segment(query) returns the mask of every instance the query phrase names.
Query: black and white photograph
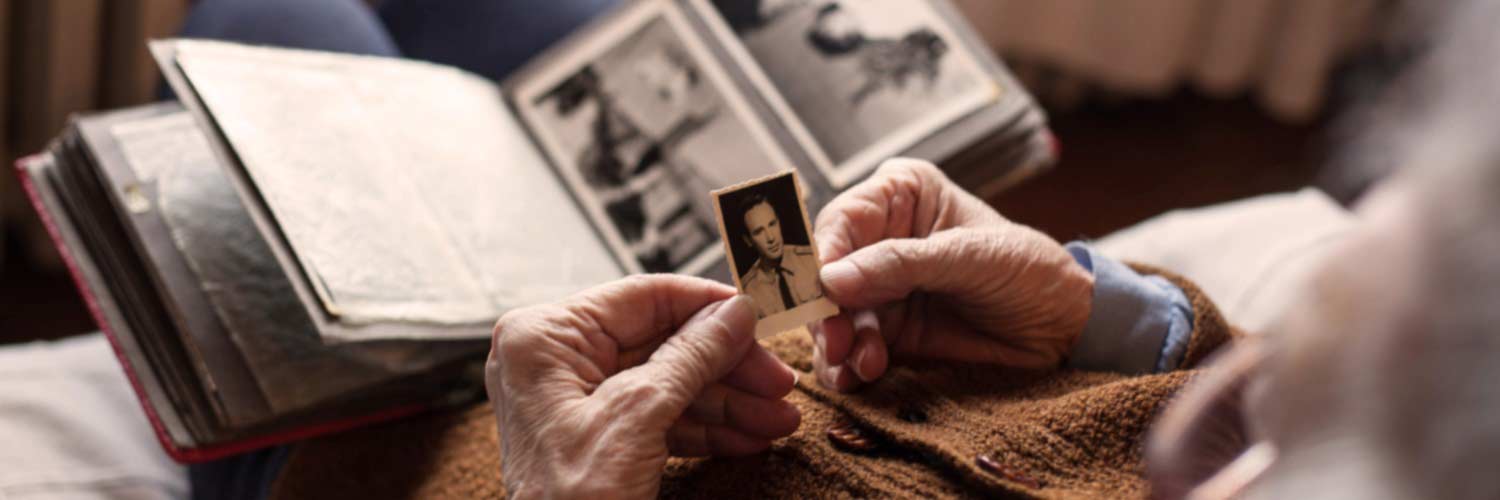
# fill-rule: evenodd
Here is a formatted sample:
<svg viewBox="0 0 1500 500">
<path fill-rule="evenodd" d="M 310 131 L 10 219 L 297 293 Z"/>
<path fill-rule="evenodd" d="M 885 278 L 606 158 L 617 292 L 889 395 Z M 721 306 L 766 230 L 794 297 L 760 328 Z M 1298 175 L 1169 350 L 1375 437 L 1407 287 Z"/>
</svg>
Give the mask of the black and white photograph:
<svg viewBox="0 0 1500 500">
<path fill-rule="evenodd" d="M 673 272 L 697 274 L 718 259 L 719 246 L 714 244 L 715 215 L 704 195 L 716 187 L 736 183 L 790 167 L 790 162 L 752 114 L 745 100 L 700 42 L 690 36 L 683 13 L 671 2 L 659 1 L 630 5 L 622 21 L 570 48 L 542 73 L 522 83 L 518 92 L 520 109 L 569 184 L 602 229 L 625 267 L 632 272 Z"/>
<path fill-rule="evenodd" d="M 926 0 L 691 0 L 727 48 L 818 167 L 837 189 L 867 174 L 884 158 L 899 154 L 952 121 L 973 112 L 998 98 L 1000 88 L 954 35 L 943 17 Z"/>
<path fill-rule="evenodd" d="M 718 211 L 721 235 L 737 289 L 753 301 L 760 322 L 757 326 L 757 337 L 778 333 L 837 313 L 837 308 L 823 296 L 818 277 L 821 265 L 811 233 L 811 227 L 795 172 L 788 171 L 715 191 L 713 197 Z"/>
</svg>

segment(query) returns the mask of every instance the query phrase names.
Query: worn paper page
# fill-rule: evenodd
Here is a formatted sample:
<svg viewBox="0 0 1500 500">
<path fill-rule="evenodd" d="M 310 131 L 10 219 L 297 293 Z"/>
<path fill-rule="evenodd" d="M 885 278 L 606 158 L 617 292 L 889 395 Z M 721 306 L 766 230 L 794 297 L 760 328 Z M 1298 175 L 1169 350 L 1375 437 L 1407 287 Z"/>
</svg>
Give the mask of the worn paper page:
<svg viewBox="0 0 1500 500">
<path fill-rule="evenodd" d="M 414 62 L 197 41 L 178 42 L 178 63 L 246 168 L 330 313 L 350 323 L 405 321 L 453 324 L 492 321 L 508 308 L 554 299 L 582 287 L 619 276 L 620 272 L 583 216 L 504 107 L 498 89 L 485 80 L 450 69 Z"/>
<path fill-rule="evenodd" d="M 370 343 L 328 345 L 319 338 L 318 331 L 252 220 L 191 115 L 184 111 L 111 126 L 110 131 L 138 182 L 154 186 L 155 197 L 141 208 L 159 211 L 175 245 L 198 280 L 214 312 L 249 365 L 274 415 L 303 410 L 420 372 L 473 352 L 460 342 L 406 343 L 400 346 L 380 346 Z"/>
</svg>

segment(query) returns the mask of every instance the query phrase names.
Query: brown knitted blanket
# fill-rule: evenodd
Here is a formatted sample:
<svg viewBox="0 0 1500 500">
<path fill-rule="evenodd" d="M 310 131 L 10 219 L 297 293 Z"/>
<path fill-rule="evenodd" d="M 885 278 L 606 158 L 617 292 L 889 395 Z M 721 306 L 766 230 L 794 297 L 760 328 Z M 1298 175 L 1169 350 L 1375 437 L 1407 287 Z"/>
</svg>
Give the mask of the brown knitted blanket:
<svg viewBox="0 0 1500 500">
<path fill-rule="evenodd" d="M 1024 372 L 977 365 L 910 365 L 898 368 L 856 394 L 840 394 L 820 388 L 809 373 L 812 341 L 803 330 L 765 340 L 767 346 L 803 374 L 789 400 L 804 411 L 801 428 L 760 455 L 735 459 L 671 459 L 663 483 L 662 496 L 716 498 L 1009 496 L 1059 498 L 1141 498 L 1148 493 L 1142 465 L 1142 449 L 1148 424 L 1193 374 L 1192 370 L 1142 376 L 1072 371 Z M 460 411 L 439 413 L 305 442 L 297 446 L 272 491 L 275 498 L 494 498 L 503 496 L 496 423 L 486 404 Z M 1194 304 L 1194 328 L 1184 365 L 1191 367 L 1233 335 L 1205 295 L 1183 279 L 1141 265 L 1138 270 L 1164 275 L 1182 287 Z"/>
</svg>

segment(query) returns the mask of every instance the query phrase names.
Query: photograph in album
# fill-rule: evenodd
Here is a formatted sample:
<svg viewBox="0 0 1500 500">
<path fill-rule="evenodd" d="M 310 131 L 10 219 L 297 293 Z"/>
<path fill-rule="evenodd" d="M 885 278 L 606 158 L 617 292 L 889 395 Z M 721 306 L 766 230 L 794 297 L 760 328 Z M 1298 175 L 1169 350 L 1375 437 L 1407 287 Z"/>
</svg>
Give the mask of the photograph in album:
<svg viewBox="0 0 1500 500">
<path fill-rule="evenodd" d="M 824 175 L 840 187 L 868 173 L 883 159 L 909 147 L 956 119 L 997 100 L 999 90 L 972 55 L 964 49 L 930 2 L 911 0 L 692 0 L 698 10 L 707 12 L 708 24 L 746 71 L 755 85 Z"/>
<path fill-rule="evenodd" d="M 639 271 L 697 273 L 718 258 L 712 208 L 701 195 L 715 188 L 790 167 L 724 74 L 695 38 L 684 37 L 680 12 L 670 5 L 657 3 L 636 10 L 636 21 L 619 25 L 618 36 L 605 36 L 560 56 L 565 61 L 554 64 L 547 75 L 525 82 L 520 105 L 573 189 L 605 229 L 622 261 Z"/>
</svg>

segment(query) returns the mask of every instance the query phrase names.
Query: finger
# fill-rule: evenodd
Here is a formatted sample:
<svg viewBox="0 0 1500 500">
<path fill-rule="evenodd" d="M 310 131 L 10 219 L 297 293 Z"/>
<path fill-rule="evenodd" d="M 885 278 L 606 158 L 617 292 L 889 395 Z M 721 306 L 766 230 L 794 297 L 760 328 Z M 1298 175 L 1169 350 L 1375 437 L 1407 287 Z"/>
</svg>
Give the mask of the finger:
<svg viewBox="0 0 1500 500">
<path fill-rule="evenodd" d="M 885 239 L 923 237 L 942 229 L 961 226 L 1005 222 L 1002 217 L 982 201 L 953 184 L 938 168 L 929 162 L 907 158 L 895 158 L 885 161 L 871 178 L 851 188 L 833 200 L 820 211 L 815 226 L 820 258 L 825 262 L 833 262 L 856 250 Z"/>
<path fill-rule="evenodd" d="M 843 364 L 847 358 L 853 345 L 854 333 L 850 317 L 851 311 L 844 310 L 839 313 L 814 324 L 810 330 L 821 355 L 820 356 L 827 364 L 834 365 Z"/>
<path fill-rule="evenodd" d="M 666 441 L 669 452 L 673 455 L 685 457 L 720 456 L 741 456 L 757 453 L 771 446 L 769 439 L 749 435 L 724 426 L 708 425 L 685 419 L 671 426 L 666 433 Z"/>
<path fill-rule="evenodd" d="M 919 162 L 901 159 L 885 161 L 871 178 L 847 190 L 832 200 L 820 211 L 815 224 L 815 237 L 819 246 L 819 254 L 824 262 L 836 261 L 854 250 L 886 238 L 910 237 L 923 184 L 923 176 L 917 173 Z"/>
<path fill-rule="evenodd" d="M 906 298 L 915 290 L 968 297 L 994 285 L 981 270 L 1007 264 L 1008 243 L 995 232 L 969 229 L 958 229 L 942 232 L 924 239 L 902 239 L 886 240 L 858 250 L 839 261 L 824 265 L 821 270 L 820 277 L 826 297 L 844 308 L 872 308 Z M 1026 262 L 1014 262 L 1022 266 Z"/>
<path fill-rule="evenodd" d="M 783 399 L 759 397 L 721 384 L 714 384 L 705 389 L 693 402 L 683 416 L 701 424 L 729 427 L 739 432 L 752 436 L 772 439 L 790 435 L 800 423 L 801 413 L 795 406 Z"/>
<path fill-rule="evenodd" d="M 623 408 L 630 408 L 632 417 L 663 425 L 677 419 L 704 388 L 728 374 L 743 358 L 754 342 L 755 318 L 748 297 L 736 296 L 728 300 L 706 308 L 683 324 L 681 328 L 654 351 L 645 363 L 623 371 L 604 381 L 594 395 L 610 399 Z"/>
<path fill-rule="evenodd" d="M 997 342 L 995 337 L 973 331 L 969 328 L 957 325 L 944 325 L 940 322 L 933 322 L 933 331 L 942 331 L 945 335 L 925 335 L 912 345 L 901 347 L 900 353 L 916 358 L 940 359 L 957 362 L 993 364 L 1024 369 L 1039 369 L 1056 367 L 1065 354 L 1065 349 L 1058 348 L 1056 344 L 1043 339 L 1033 340 L 1011 338 L 1004 342 Z"/>
<path fill-rule="evenodd" d="M 644 347 L 652 348 L 673 332 L 689 318 L 709 304 L 727 299 L 735 294 L 734 288 L 714 281 L 681 275 L 655 274 L 635 276 L 594 287 L 574 295 L 560 304 L 609 337 L 617 344 L 617 350 L 624 351 Z M 634 363 L 623 363 L 628 367 Z"/>
<path fill-rule="evenodd" d="M 888 343 L 884 337 L 874 314 L 865 314 L 866 321 L 857 321 L 854 325 L 855 340 L 850 359 L 846 362 L 847 368 L 865 382 L 872 382 L 884 374 L 888 365 Z"/>
<path fill-rule="evenodd" d="M 534 392 L 543 381 L 554 384 L 569 395 L 583 396 L 593 391 L 595 386 L 620 369 L 638 364 L 692 314 L 710 303 L 733 296 L 733 288 L 709 280 L 673 275 L 650 275 L 629 278 L 594 287 L 555 304 L 534 306 L 510 311 L 497 321 L 492 334 L 490 355 L 486 363 L 487 392 L 503 385 L 526 388 L 524 392 Z M 582 356 L 555 355 L 559 345 Z M 540 352 L 553 352 L 553 355 L 536 355 Z"/>
<path fill-rule="evenodd" d="M 752 344 L 742 361 L 729 372 L 720 382 L 724 384 L 760 397 L 780 399 L 790 393 L 796 383 L 796 374 L 793 370 L 774 355 L 758 344 Z"/>
<path fill-rule="evenodd" d="M 813 372 L 820 386 L 842 392 L 851 392 L 859 388 L 862 384 L 858 377 L 846 366 L 829 364 L 824 357 L 815 352 Z"/>
<path fill-rule="evenodd" d="M 1034 338 L 1025 331 L 1008 331 L 1004 342 L 997 342 L 994 336 L 975 331 L 961 319 L 951 314 L 916 316 L 907 313 L 908 303 L 898 303 L 881 309 L 875 321 L 887 343 L 887 354 L 892 358 L 935 359 L 958 362 L 995 364 L 1021 368 L 1043 368 L 1054 366 L 1063 354 L 1053 343 L 1044 338 Z M 865 327 L 862 322 L 856 320 L 856 330 Z"/>
</svg>

